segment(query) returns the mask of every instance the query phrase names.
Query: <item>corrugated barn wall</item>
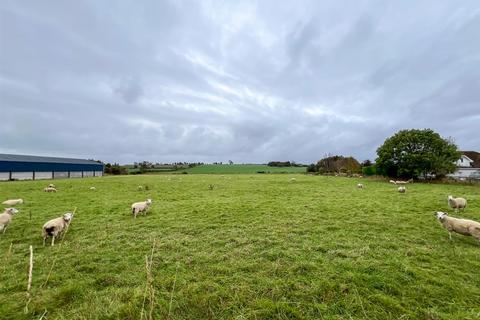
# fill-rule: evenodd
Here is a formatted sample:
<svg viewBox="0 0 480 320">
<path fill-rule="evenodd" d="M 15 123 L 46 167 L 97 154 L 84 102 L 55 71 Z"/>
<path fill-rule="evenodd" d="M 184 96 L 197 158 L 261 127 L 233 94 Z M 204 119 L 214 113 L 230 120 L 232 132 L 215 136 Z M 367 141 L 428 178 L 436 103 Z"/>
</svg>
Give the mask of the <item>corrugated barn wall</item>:
<svg viewBox="0 0 480 320">
<path fill-rule="evenodd" d="M 56 179 L 69 178 L 96 177 L 103 176 L 104 168 L 104 164 L 90 160 L 66 158 L 43 157 L 37 156 L 4 154 L 0 154 L 0 180 Z"/>
</svg>

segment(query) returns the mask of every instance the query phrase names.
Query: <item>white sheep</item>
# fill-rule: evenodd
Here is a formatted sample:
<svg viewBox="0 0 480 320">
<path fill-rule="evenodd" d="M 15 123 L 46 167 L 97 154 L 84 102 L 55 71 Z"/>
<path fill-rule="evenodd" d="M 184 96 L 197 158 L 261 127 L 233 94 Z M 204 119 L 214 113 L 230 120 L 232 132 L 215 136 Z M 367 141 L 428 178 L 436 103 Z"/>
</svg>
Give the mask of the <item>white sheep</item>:
<svg viewBox="0 0 480 320">
<path fill-rule="evenodd" d="M 357 186 L 357 188 L 362 189 L 364 188 L 364 185 L 362 183 L 358 183 Z"/>
<path fill-rule="evenodd" d="M 45 189 L 44 187 L 44 192 L 57 192 L 57 189 L 53 187 L 46 187 Z"/>
<path fill-rule="evenodd" d="M 96 187 L 93 186 L 88 189 L 92 190 L 96 190 Z"/>
<path fill-rule="evenodd" d="M 296 180 L 296 178 L 292 178 L 294 177 L 290 178 L 289 182 L 290 181 L 291 182 L 295 182 Z"/>
<path fill-rule="evenodd" d="M 413 182 L 413 179 L 410 179 L 406 181 L 396 180 L 398 181 L 390 180 L 389 182 L 394 184 L 397 185 L 403 185 Z"/>
<path fill-rule="evenodd" d="M 401 186 L 398 188 L 398 192 L 401 193 L 406 193 L 406 187 L 405 186 Z"/>
<path fill-rule="evenodd" d="M 139 186 L 138 185 L 137 190 L 142 191 L 143 190 L 143 186 Z"/>
<path fill-rule="evenodd" d="M 11 199 L 7 200 L 3 202 L 2 203 L 2 204 L 10 206 L 14 206 L 19 204 L 23 204 L 23 199 Z"/>
<path fill-rule="evenodd" d="M 145 200 L 147 201 L 133 203 L 131 207 L 132 211 L 132 213 L 134 216 L 135 219 L 137 215 L 142 212 L 146 215 L 147 210 L 148 210 L 150 205 L 152 204 L 152 200 L 150 199 Z"/>
<path fill-rule="evenodd" d="M 57 187 L 53 184 L 49 184 L 48 187 L 51 188 L 55 188 Z"/>
<path fill-rule="evenodd" d="M 73 217 L 73 213 L 67 212 L 63 216 L 50 220 L 44 224 L 42 229 L 43 239 L 43 243 L 44 247 L 48 236 L 52 236 L 52 241 L 51 245 L 53 246 L 56 237 L 63 234 L 68 228 L 71 222 Z"/>
<path fill-rule="evenodd" d="M 436 216 L 439 221 L 445 229 L 449 232 L 449 237 L 451 241 L 452 238 L 451 233 L 452 231 L 463 235 L 475 237 L 480 243 L 480 223 L 472 220 L 464 219 L 449 217 L 446 213 L 438 211 L 436 212 Z"/>
<path fill-rule="evenodd" d="M 2 214 L 0 214 L 0 231 L 4 230 L 3 231 L 4 234 L 6 230 L 12 219 L 12 216 L 20 211 L 14 208 L 6 208 Z"/>
<path fill-rule="evenodd" d="M 459 209 L 465 209 L 467 205 L 467 200 L 463 198 L 453 198 L 453 196 L 449 195 L 448 198 L 448 203 L 451 208 L 455 209 L 456 213 Z"/>
</svg>

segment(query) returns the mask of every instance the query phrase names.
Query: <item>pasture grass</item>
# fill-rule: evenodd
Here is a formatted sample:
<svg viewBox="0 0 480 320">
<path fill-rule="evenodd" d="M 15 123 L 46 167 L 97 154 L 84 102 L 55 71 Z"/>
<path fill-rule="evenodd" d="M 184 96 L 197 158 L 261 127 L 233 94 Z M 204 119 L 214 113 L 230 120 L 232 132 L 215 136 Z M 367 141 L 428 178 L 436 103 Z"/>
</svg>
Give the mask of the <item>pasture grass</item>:
<svg viewBox="0 0 480 320">
<path fill-rule="evenodd" d="M 75 319 L 136 319 L 152 317 L 156 319 L 480 319 L 480 246 L 473 238 L 456 235 L 449 242 L 447 232 L 435 221 L 434 210 L 449 211 L 446 199 L 448 194 L 467 197 L 470 207 L 459 216 L 480 220 L 480 188 L 473 186 L 430 184 L 409 184 L 407 194 L 398 194 L 395 186 L 376 180 L 299 175 L 152 175 L 56 180 L 58 193 L 43 193 L 42 188 L 52 181 L 24 181 L 0 183 L 0 200 L 21 197 L 26 201 L 4 235 L 0 235 L 0 319 Z M 59 240 L 55 247 L 42 247 L 41 228 L 44 222 L 75 208 L 76 215 L 62 245 Z M 152 197 L 154 201 L 150 214 L 133 219 L 130 213 L 130 203 Z M 34 247 L 32 297 L 26 313 L 29 245 Z M 148 186 L 148 190 L 138 191 L 137 185 Z M 361 181 L 366 189 L 357 189 L 356 184 Z M 151 263 L 147 278 L 146 257 Z"/>
<path fill-rule="evenodd" d="M 244 174 L 267 173 L 306 173 L 306 167 L 297 167 L 293 166 L 289 167 L 276 167 L 259 164 L 235 164 L 231 165 L 225 164 L 220 165 L 218 164 L 208 164 L 204 165 L 201 165 L 191 168 L 179 170 L 189 173 L 200 174 Z"/>
</svg>

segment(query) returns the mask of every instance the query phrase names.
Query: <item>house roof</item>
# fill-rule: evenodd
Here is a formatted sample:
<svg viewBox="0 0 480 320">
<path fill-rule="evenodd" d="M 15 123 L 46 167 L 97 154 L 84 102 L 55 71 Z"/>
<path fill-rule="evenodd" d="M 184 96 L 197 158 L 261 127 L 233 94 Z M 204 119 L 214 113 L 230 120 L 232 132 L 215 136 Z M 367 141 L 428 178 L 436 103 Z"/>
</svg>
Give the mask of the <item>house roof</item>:
<svg viewBox="0 0 480 320">
<path fill-rule="evenodd" d="M 77 164 L 99 164 L 98 162 L 91 160 L 79 159 L 69 158 L 47 157 L 40 156 L 24 155 L 4 154 L 0 154 L 0 161 L 19 162 L 30 162 L 53 163 Z"/>
<path fill-rule="evenodd" d="M 473 167 L 478 168 L 480 168 L 480 152 L 472 151 L 461 151 L 461 154 L 466 156 L 472 160 L 473 160 L 473 164 L 472 162 Z"/>
</svg>

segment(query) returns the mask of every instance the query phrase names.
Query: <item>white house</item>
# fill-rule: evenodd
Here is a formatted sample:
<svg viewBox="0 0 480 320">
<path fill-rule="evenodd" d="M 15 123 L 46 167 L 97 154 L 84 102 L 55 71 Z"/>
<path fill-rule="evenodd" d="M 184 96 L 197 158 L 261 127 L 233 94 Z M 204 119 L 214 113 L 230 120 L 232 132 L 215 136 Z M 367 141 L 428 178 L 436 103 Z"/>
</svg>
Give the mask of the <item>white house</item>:
<svg viewBox="0 0 480 320">
<path fill-rule="evenodd" d="M 462 154 L 460 159 L 456 161 L 457 168 L 455 172 L 449 175 L 451 177 L 462 180 L 475 178 L 480 180 L 480 153 L 473 151 L 462 151 L 461 154 Z"/>
</svg>

